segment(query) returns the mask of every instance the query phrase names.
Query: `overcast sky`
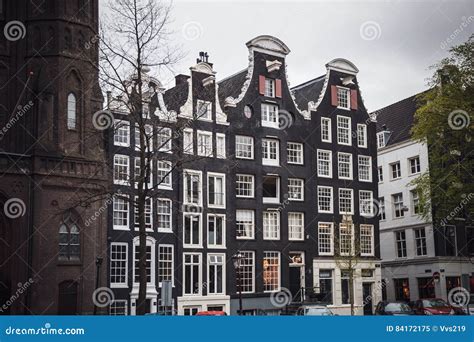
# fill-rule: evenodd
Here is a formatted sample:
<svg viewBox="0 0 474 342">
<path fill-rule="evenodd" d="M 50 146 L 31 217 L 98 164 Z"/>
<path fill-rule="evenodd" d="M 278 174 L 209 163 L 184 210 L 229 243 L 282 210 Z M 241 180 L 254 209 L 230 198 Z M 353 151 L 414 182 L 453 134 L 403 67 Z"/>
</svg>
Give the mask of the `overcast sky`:
<svg viewBox="0 0 474 342">
<path fill-rule="evenodd" d="M 219 80 L 246 67 L 248 62 L 248 54 L 245 43 L 258 35 L 267 34 L 280 38 L 292 50 L 287 58 L 289 80 L 293 86 L 325 73 L 325 64 L 334 58 L 341 57 L 351 60 L 360 70 L 358 77 L 364 101 L 370 112 L 426 89 L 427 78 L 433 73 L 428 67 L 446 56 L 450 46 L 464 42 L 474 31 L 474 0 L 456 1 L 318 1 L 314 0 L 304 1 L 193 1 L 175 0 L 173 7 L 173 22 L 170 27 L 175 33 L 175 38 L 188 55 L 174 68 L 176 73 L 189 73 L 189 67 L 195 64 L 199 51 L 208 51 Z M 168 86 L 173 86 L 169 75 L 162 74 L 161 81 Z"/>
</svg>

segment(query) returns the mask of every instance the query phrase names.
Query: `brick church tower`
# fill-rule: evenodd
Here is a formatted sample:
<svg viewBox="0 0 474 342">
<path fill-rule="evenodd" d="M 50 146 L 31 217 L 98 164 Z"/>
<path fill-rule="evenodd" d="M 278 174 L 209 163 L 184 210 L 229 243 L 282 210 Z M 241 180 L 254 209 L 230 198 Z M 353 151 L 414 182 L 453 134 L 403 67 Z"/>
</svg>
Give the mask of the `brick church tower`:
<svg viewBox="0 0 474 342">
<path fill-rule="evenodd" d="M 107 241 L 106 232 L 106 215 L 98 215 L 105 204 L 96 200 L 86 205 L 76 205 L 107 182 L 102 134 L 93 125 L 92 115 L 102 108 L 103 100 L 98 82 L 98 0 L 0 0 L 0 275 L 0 314 L 86 314 L 94 311 L 92 296 L 97 280 L 100 287 L 106 284 L 105 262 Z M 104 261 L 103 266 L 98 266 L 102 257 Z"/>
</svg>

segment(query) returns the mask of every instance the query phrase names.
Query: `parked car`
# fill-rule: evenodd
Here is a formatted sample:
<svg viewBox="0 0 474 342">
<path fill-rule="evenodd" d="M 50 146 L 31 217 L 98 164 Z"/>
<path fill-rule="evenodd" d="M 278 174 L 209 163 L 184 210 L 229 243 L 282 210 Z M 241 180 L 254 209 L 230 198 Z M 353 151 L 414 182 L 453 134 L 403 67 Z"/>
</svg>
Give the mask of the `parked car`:
<svg viewBox="0 0 474 342">
<path fill-rule="evenodd" d="M 415 313 L 410 307 L 407 303 L 401 302 L 396 302 L 382 301 L 377 304 L 375 311 L 375 315 L 414 315 Z"/>
<path fill-rule="evenodd" d="M 197 315 L 194 316 L 227 316 L 227 313 L 223 311 L 201 311 L 195 314 Z"/>
<path fill-rule="evenodd" d="M 415 306 L 415 313 L 418 315 L 454 315 L 455 313 L 451 306 L 442 299 L 436 298 L 430 299 L 421 299 L 416 301 Z"/>
<path fill-rule="evenodd" d="M 328 306 L 320 305 L 305 305 L 303 306 L 302 306 L 297 310 L 296 315 L 305 316 L 334 316 L 334 314 L 331 310 L 326 307 Z"/>
</svg>

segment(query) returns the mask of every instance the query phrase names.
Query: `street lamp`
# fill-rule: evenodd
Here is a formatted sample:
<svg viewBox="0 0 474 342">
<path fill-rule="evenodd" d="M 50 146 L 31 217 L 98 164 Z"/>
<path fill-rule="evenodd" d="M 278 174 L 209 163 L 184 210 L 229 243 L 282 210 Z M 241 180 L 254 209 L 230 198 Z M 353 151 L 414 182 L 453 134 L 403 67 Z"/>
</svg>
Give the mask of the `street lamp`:
<svg viewBox="0 0 474 342">
<path fill-rule="evenodd" d="M 95 288 L 98 289 L 100 284 L 100 268 L 102 264 L 103 258 L 101 257 L 97 257 L 95 262 L 96 264 L 96 284 Z M 97 305 L 94 305 L 94 310 L 93 314 L 96 315 L 97 313 Z"/>
<path fill-rule="evenodd" d="M 242 315 L 242 299 L 241 278 L 241 272 L 242 262 L 243 256 L 239 250 L 237 253 L 232 256 L 234 267 L 236 271 L 237 277 L 237 290 L 239 294 L 239 315 Z"/>
</svg>

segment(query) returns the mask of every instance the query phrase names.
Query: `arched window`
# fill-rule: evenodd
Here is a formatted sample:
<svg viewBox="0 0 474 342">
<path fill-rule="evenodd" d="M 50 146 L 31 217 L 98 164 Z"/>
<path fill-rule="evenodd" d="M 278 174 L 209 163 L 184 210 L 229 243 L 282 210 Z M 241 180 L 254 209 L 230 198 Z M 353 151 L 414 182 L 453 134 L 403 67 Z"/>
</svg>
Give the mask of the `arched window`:
<svg viewBox="0 0 474 342">
<path fill-rule="evenodd" d="M 59 228 L 59 260 L 80 260 L 80 233 L 79 228 L 77 223 L 77 219 L 74 219 L 71 213 L 67 213 L 64 219 Z"/>
<path fill-rule="evenodd" d="M 67 100 L 67 128 L 70 129 L 76 129 L 76 114 L 77 110 L 76 97 L 73 93 L 69 93 Z"/>
</svg>

